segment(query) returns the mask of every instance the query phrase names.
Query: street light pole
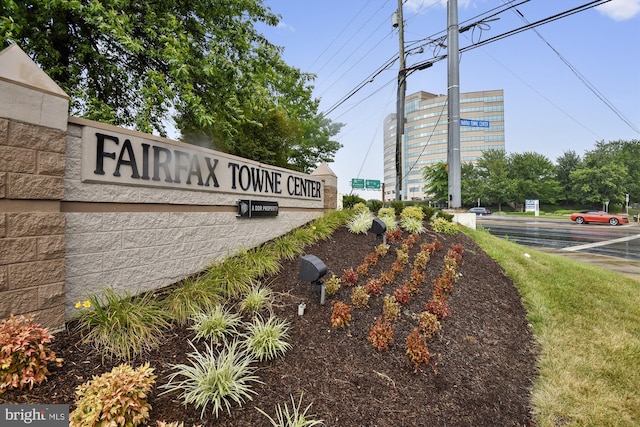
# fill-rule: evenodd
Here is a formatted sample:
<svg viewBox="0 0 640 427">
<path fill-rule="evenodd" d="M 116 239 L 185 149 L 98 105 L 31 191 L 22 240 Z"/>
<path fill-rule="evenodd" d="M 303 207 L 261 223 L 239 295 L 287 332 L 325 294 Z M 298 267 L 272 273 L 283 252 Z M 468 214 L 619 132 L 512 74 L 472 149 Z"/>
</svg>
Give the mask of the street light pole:
<svg viewBox="0 0 640 427">
<path fill-rule="evenodd" d="M 396 122 L 396 160 L 395 165 L 396 171 L 395 194 L 395 200 L 402 200 L 402 145 L 405 128 L 405 108 L 406 80 L 406 70 L 404 46 L 404 28 L 402 0 L 398 0 L 397 21 L 399 40 L 399 65 L 398 80 L 397 99 Z M 396 21 L 393 22 L 395 27 Z"/>
</svg>

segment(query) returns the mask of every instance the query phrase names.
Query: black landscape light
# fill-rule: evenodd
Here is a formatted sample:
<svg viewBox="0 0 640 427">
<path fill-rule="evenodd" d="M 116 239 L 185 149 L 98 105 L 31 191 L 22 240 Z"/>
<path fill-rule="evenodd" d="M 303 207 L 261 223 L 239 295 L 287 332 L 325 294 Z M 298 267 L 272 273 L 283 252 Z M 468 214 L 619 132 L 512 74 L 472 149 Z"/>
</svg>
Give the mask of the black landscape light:
<svg viewBox="0 0 640 427">
<path fill-rule="evenodd" d="M 323 261 L 314 255 L 302 255 L 300 264 L 299 277 L 301 281 L 311 282 L 312 287 L 312 291 L 320 291 L 320 304 L 324 306 L 325 300 L 325 285 L 320 279 L 326 274 L 327 268 Z"/>
<path fill-rule="evenodd" d="M 378 239 L 383 238 L 383 243 L 386 244 L 386 235 L 384 234 L 386 231 L 386 225 L 383 221 L 378 218 L 374 218 L 370 230 L 372 233 L 376 234 Z"/>
</svg>

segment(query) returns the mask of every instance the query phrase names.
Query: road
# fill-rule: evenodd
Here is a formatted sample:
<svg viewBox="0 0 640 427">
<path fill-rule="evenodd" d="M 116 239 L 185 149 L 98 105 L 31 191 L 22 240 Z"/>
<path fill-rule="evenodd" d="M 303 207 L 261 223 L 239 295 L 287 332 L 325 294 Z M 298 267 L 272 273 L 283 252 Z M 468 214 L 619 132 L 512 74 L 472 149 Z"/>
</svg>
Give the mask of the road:
<svg viewBox="0 0 640 427">
<path fill-rule="evenodd" d="M 568 219 L 554 219 L 496 215 L 477 217 L 477 228 L 483 227 L 493 235 L 511 240 L 522 245 L 596 264 L 626 274 L 640 281 L 640 225 L 636 222 L 627 225 L 617 226 L 611 226 L 607 224 L 587 224 L 579 225 L 572 222 Z"/>
</svg>

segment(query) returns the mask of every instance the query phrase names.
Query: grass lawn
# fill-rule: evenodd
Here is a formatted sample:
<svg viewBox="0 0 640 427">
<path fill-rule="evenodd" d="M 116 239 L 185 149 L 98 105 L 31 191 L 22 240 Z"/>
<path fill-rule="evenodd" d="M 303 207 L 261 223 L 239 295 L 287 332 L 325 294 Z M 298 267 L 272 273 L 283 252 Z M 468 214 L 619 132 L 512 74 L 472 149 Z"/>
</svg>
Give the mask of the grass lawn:
<svg viewBox="0 0 640 427">
<path fill-rule="evenodd" d="M 539 377 L 532 392 L 538 426 L 640 426 L 640 282 L 619 274 L 578 261 L 539 252 L 491 235 L 487 232 L 464 229 L 466 233 L 471 237 L 493 258 L 497 261 L 514 281 L 521 294 L 540 349 L 538 364 Z"/>
</svg>

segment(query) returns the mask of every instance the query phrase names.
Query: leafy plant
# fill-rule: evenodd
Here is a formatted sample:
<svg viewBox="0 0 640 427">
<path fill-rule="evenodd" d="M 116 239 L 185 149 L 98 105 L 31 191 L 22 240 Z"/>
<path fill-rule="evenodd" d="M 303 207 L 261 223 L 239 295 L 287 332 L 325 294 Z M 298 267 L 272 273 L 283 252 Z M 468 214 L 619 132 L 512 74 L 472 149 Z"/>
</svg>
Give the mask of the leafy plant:
<svg viewBox="0 0 640 427">
<path fill-rule="evenodd" d="M 371 328 L 367 338 L 372 344 L 375 349 L 379 351 L 383 351 L 388 350 L 389 346 L 393 341 L 393 329 L 390 322 L 381 318 L 379 318 L 376 322 Z"/>
<path fill-rule="evenodd" d="M 396 289 L 395 288 L 394 295 L 395 299 L 399 304 L 406 305 L 410 301 L 411 297 L 411 293 L 409 289 L 406 285 L 405 286 L 404 284 Z"/>
<path fill-rule="evenodd" d="M 50 349 L 48 345 L 53 340 L 53 335 L 49 334 L 48 330 L 33 322 L 33 317 L 17 316 L 12 315 L 7 319 L 0 321 L 0 394 L 9 389 L 22 389 L 27 386 L 31 389 L 35 384 L 39 384 L 46 380 L 49 373 L 47 366 L 49 362 L 55 362 L 57 366 L 62 366 L 62 359 L 55 356 L 55 352 Z"/>
<path fill-rule="evenodd" d="M 162 300 L 162 304 L 167 311 L 171 313 L 171 317 L 180 324 L 185 324 L 192 314 L 199 311 L 206 311 L 211 309 L 220 301 L 221 297 L 215 290 L 208 286 L 203 282 L 190 277 L 185 279 L 169 292 L 167 296 Z"/>
<path fill-rule="evenodd" d="M 70 427 L 111 426 L 136 426 L 142 424 L 148 419 L 151 406 L 146 399 L 155 382 L 154 369 L 147 363 L 135 369 L 126 363 L 113 368 L 110 372 L 95 377 L 76 388 L 76 408 L 70 415 Z"/>
<path fill-rule="evenodd" d="M 278 255 L 272 248 L 267 245 L 261 245 L 261 246 L 253 248 L 243 253 L 243 255 L 246 259 L 247 265 L 252 266 L 255 270 L 256 277 L 261 277 L 275 274 L 280 271 L 281 267 Z"/>
<path fill-rule="evenodd" d="M 453 219 L 454 215 L 452 214 L 450 214 L 442 210 L 438 210 L 436 215 L 436 219 L 442 219 L 448 222 L 451 222 Z"/>
<path fill-rule="evenodd" d="M 295 240 L 301 243 L 303 247 L 310 244 L 314 243 L 318 238 L 313 229 L 309 227 L 302 227 L 294 230 L 291 234 L 294 239 Z"/>
<path fill-rule="evenodd" d="M 192 317 L 193 324 L 190 328 L 196 332 L 195 339 L 200 339 L 204 338 L 209 339 L 215 343 L 219 343 L 223 340 L 225 336 L 232 334 L 237 333 L 238 327 L 243 323 L 240 315 L 223 306 L 222 304 L 217 304 L 211 311 L 195 313 Z"/>
<path fill-rule="evenodd" d="M 422 222 L 424 218 L 424 213 L 422 209 L 418 206 L 407 206 L 405 207 L 404 207 L 400 214 L 401 221 L 408 218 L 413 218 L 419 221 L 420 222 Z"/>
<path fill-rule="evenodd" d="M 268 244 L 274 253 L 277 258 L 282 259 L 289 260 L 293 260 L 304 251 L 304 245 L 299 241 L 295 239 L 290 235 L 285 235 L 277 238 Z"/>
<path fill-rule="evenodd" d="M 418 316 L 418 327 L 425 337 L 429 338 L 440 331 L 441 325 L 436 315 L 426 311 L 423 311 Z"/>
<path fill-rule="evenodd" d="M 135 296 L 125 292 L 120 295 L 110 288 L 105 288 L 100 295 L 92 295 L 88 297 L 90 308 L 82 311 L 78 319 L 78 330 L 85 333 L 83 341 L 91 343 L 106 356 L 123 358 L 127 360 L 144 352 L 158 347 L 163 332 L 169 325 L 168 319 L 169 315 L 160 302 L 156 301 L 151 293 L 146 293 Z"/>
<path fill-rule="evenodd" d="M 365 260 L 364 261 L 367 265 L 371 266 L 375 266 L 377 264 L 378 260 L 378 254 L 375 252 L 370 252 L 365 256 Z"/>
<path fill-rule="evenodd" d="M 400 220 L 400 227 L 406 231 L 410 233 L 416 233 L 421 234 L 426 232 L 426 229 L 423 224 L 422 221 L 417 219 L 413 217 L 405 217 Z"/>
<path fill-rule="evenodd" d="M 378 216 L 380 217 L 385 216 L 389 216 L 395 218 L 396 214 L 396 210 L 391 207 L 384 207 L 378 210 Z"/>
<path fill-rule="evenodd" d="M 379 212 L 378 217 L 385 225 L 386 229 L 387 232 L 391 232 L 397 229 L 398 227 L 398 221 L 396 220 L 395 213 L 391 214 L 380 214 L 380 210 Z"/>
<path fill-rule="evenodd" d="M 404 265 L 408 263 L 409 261 L 409 255 L 408 248 L 397 248 L 396 251 L 396 256 L 397 261 Z"/>
<path fill-rule="evenodd" d="M 331 321 L 332 327 L 336 328 L 348 326 L 352 318 L 351 311 L 351 307 L 347 304 L 340 301 L 332 301 L 332 310 Z"/>
<path fill-rule="evenodd" d="M 363 200 L 353 205 L 352 209 L 355 215 L 361 214 L 363 212 L 370 212 L 370 211 L 366 204 L 366 201 Z"/>
<path fill-rule="evenodd" d="M 396 217 L 397 216 L 399 216 L 402 212 L 405 206 L 403 201 L 401 200 L 395 200 L 390 203 L 390 207 L 394 209 Z"/>
<path fill-rule="evenodd" d="M 207 284 L 208 284 L 221 293 L 224 297 L 236 297 L 249 291 L 254 283 L 255 279 L 258 275 L 258 269 L 253 265 L 249 265 L 246 258 L 241 255 L 227 258 L 221 261 L 217 261 L 208 267 L 205 278 Z"/>
<path fill-rule="evenodd" d="M 360 276 L 366 276 L 369 270 L 369 265 L 366 263 L 362 263 L 356 269 L 356 273 Z"/>
<path fill-rule="evenodd" d="M 406 353 L 412 363 L 413 363 L 416 373 L 422 364 L 427 364 L 432 357 L 428 349 L 424 335 L 420 334 L 419 328 L 415 327 L 406 339 Z"/>
<path fill-rule="evenodd" d="M 367 307 L 370 296 L 367 292 L 363 285 L 354 287 L 352 292 L 351 301 L 354 307 L 361 308 Z"/>
<path fill-rule="evenodd" d="M 271 316 L 266 322 L 257 315 L 253 320 L 253 322 L 247 326 L 247 335 L 245 343 L 251 354 L 259 361 L 270 360 L 285 353 L 291 346 L 288 342 L 284 341 L 288 338 L 288 323 L 284 320 Z"/>
<path fill-rule="evenodd" d="M 342 279 L 334 275 L 331 276 L 331 277 L 324 282 L 326 295 L 330 297 L 336 294 L 340 288 L 341 287 Z"/>
<path fill-rule="evenodd" d="M 388 242 L 391 243 L 401 240 L 403 231 L 402 230 L 402 229 L 398 227 L 392 230 L 388 230 L 385 234 Z"/>
<path fill-rule="evenodd" d="M 359 276 L 358 273 L 353 270 L 354 269 L 350 267 L 347 269 L 345 269 L 341 278 L 342 282 L 343 282 L 348 285 L 354 285 L 357 281 Z"/>
<path fill-rule="evenodd" d="M 393 283 L 395 279 L 395 273 L 392 271 L 383 271 L 380 276 L 380 280 L 383 285 L 389 285 Z"/>
<path fill-rule="evenodd" d="M 438 217 L 431 222 L 431 226 L 434 231 L 445 234 L 452 235 L 457 235 L 459 231 L 459 227 L 455 224 L 443 218 Z"/>
<path fill-rule="evenodd" d="M 302 403 L 302 393 L 297 405 L 292 396 L 291 397 L 292 406 L 291 411 L 285 402 L 283 410 L 279 404 L 276 408 L 276 420 L 259 408 L 256 408 L 259 412 L 268 418 L 273 427 L 307 427 L 320 426 L 325 423 L 321 420 L 308 419 L 307 412 L 313 404 L 309 404 L 305 409 L 301 411 Z"/>
<path fill-rule="evenodd" d="M 381 258 L 385 256 L 388 252 L 389 245 L 382 243 L 378 245 L 377 245 L 375 249 L 375 254 L 376 252 L 377 256 Z"/>
<path fill-rule="evenodd" d="M 372 296 L 379 295 L 383 292 L 382 291 L 383 287 L 381 282 L 380 279 L 373 278 L 369 278 L 364 286 L 366 293 Z"/>
<path fill-rule="evenodd" d="M 366 205 L 366 200 L 362 198 L 356 194 L 352 194 L 348 195 L 343 195 L 343 205 L 345 209 L 350 209 L 354 208 L 357 204 L 361 203 Z"/>
<path fill-rule="evenodd" d="M 371 227 L 373 222 L 374 217 L 372 213 L 365 207 L 366 210 L 361 211 L 353 216 L 347 223 L 347 227 L 350 232 L 356 234 L 366 234 Z"/>
<path fill-rule="evenodd" d="M 180 364 L 170 366 L 175 371 L 169 377 L 167 384 L 160 387 L 167 390 L 163 393 L 179 392 L 179 398 L 183 400 L 185 405 L 191 404 L 200 409 L 202 418 L 208 406 L 212 404 L 212 413 L 217 417 L 221 409 L 225 408 L 230 415 L 232 401 L 242 405 L 246 399 L 252 400 L 251 395 L 257 393 L 251 389 L 251 383 L 262 383 L 254 374 L 256 368 L 252 366 L 253 359 L 245 350 L 241 350 L 240 344 L 236 341 L 225 344 L 221 351 L 217 355 L 213 345 L 207 344 L 201 353 L 190 341 L 189 344 L 195 351 L 186 355 L 192 364 Z M 176 381 L 177 377 L 184 377 L 181 381 Z"/>
<path fill-rule="evenodd" d="M 400 313 L 400 304 L 396 301 L 394 296 L 386 294 L 383 299 L 383 315 L 384 319 L 391 321 L 397 319 Z"/>
<path fill-rule="evenodd" d="M 257 312 L 270 306 L 273 292 L 269 287 L 263 286 L 256 284 L 251 289 L 243 298 L 240 304 L 240 310 L 244 312 Z"/>
<path fill-rule="evenodd" d="M 433 314 L 440 320 L 445 318 L 450 315 L 450 311 L 447 302 L 441 299 L 434 298 L 427 302 L 425 306 L 425 310 Z"/>
<path fill-rule="evenodd" d="M 430 260 L 430 252 L 428 251 L 420 251 L 414 258 L 414 260 L 413 265 L 414 269 L 420 269 L 424 270 Z"/>
</svg>

